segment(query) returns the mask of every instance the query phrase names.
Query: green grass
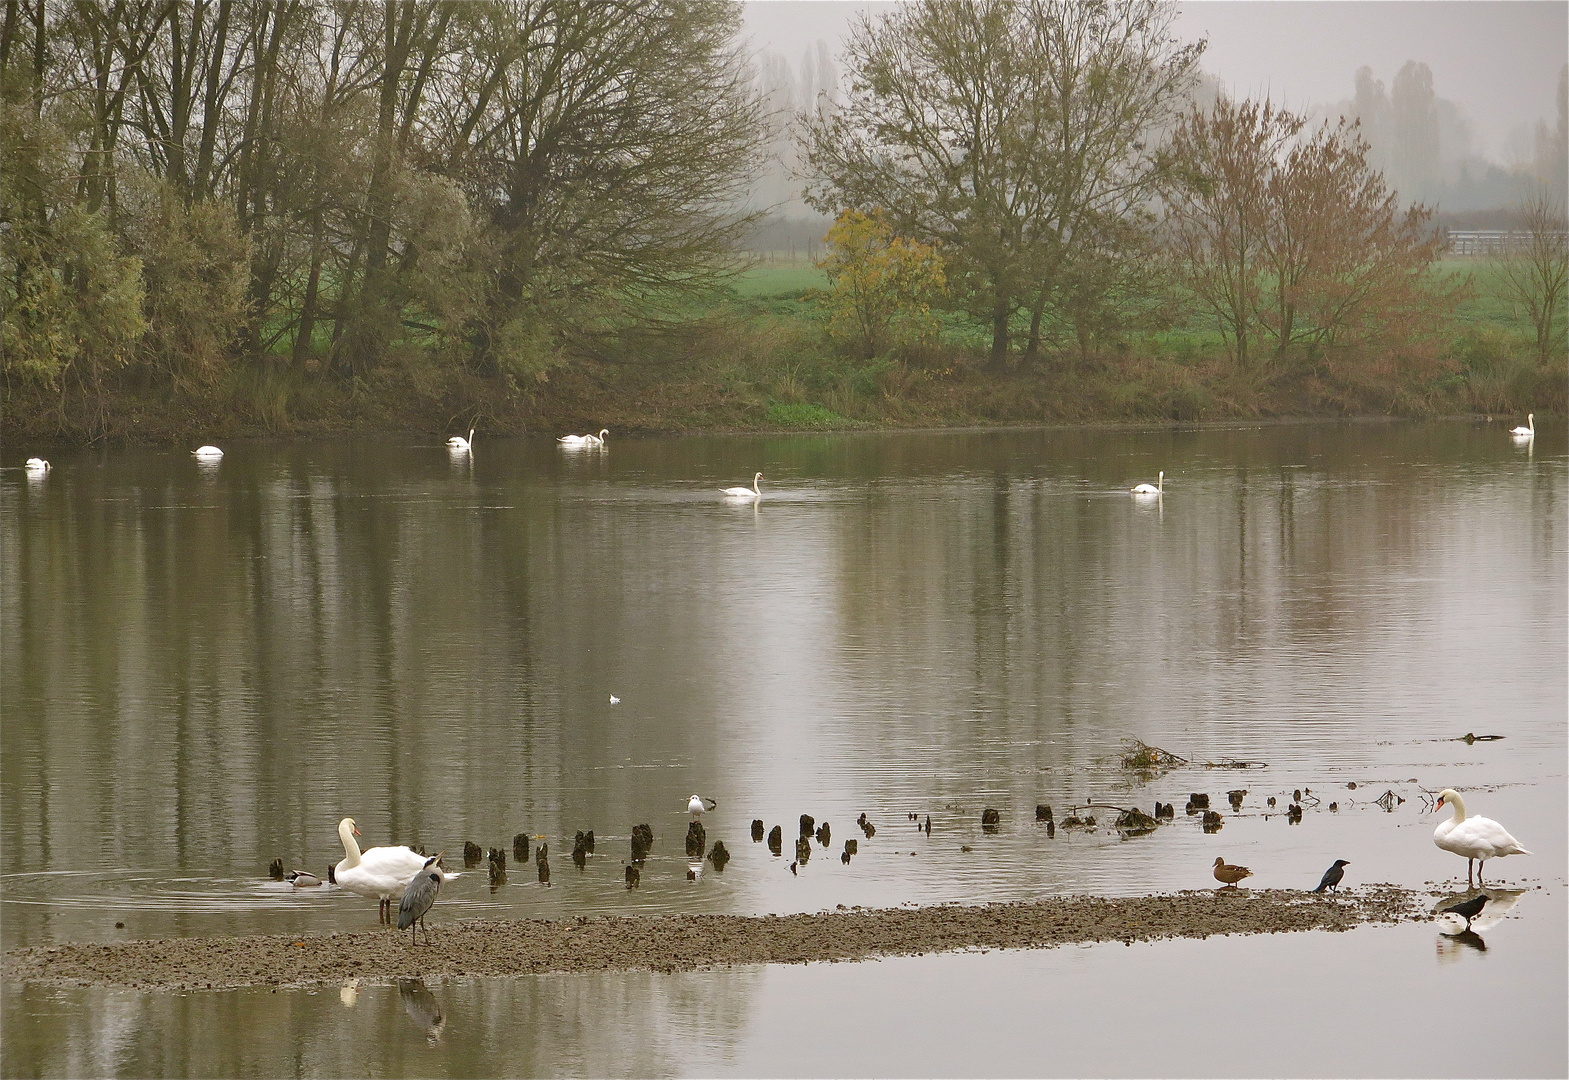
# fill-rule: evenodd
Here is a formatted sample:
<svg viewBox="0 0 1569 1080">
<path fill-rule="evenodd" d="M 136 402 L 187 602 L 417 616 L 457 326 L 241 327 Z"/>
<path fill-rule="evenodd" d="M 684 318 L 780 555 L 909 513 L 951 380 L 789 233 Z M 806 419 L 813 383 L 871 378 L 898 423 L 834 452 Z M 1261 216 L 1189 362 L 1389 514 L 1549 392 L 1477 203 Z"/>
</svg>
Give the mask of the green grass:
<svg viewBox="0 0 1569 1080">
<path fill-rule="evenodd" d="M 792 262 L 786 259 L 775 262 L 759 264 L 745 271 L 737 278 L 735 288 L 738 295 L 744 298 L 768 297 L 829 288 L 826 274 L 804 258 Z"/>
<path fill-rule="evenodd" d="M 769 404 L 765 414 L 766 422 L 785 427 L 811 429 L 834 428 L 848 426 L 849 420 L 825 407 L 809 402 L 784 402 L 776 401 Z"/>
</svg>

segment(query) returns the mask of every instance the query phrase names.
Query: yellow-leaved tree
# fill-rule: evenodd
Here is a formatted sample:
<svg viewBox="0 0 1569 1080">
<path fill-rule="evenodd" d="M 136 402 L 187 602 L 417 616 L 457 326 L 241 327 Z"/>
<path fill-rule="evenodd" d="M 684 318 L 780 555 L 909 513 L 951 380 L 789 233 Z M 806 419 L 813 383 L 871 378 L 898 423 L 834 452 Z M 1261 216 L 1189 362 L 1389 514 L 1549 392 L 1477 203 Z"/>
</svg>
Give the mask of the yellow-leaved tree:
<svg viewBox="0 0 1569 1080">
<path fill-rule="evenodd" d="M 896 235 L 885 213 L 877 207 L 866 213 L 850 208 L 841 213 L 825 237 L 830 251 L 817 265 L 826 272 L 832 286 L 829 334 L 864 359 L 876 358 L 896 345 L 927 336 L 937 328 L 929 307 L 946 283 L 942 256 L 933 246 Z"/>
</svg>

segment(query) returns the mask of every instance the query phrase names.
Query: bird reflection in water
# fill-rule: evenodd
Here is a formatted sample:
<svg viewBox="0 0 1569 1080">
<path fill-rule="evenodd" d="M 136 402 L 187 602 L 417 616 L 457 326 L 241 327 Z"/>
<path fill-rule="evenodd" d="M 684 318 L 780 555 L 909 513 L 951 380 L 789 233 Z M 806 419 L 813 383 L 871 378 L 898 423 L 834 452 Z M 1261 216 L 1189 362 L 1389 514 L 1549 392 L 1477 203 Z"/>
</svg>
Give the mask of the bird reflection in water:
<svg viewBox="0 0 1569 1080">
<path fill-rule="evenodd" d="M 1441 963 L 1453 963 L 1469 949 L 1484 953 L 1488 950 L 1485 940 L 1472 930 L 1467 929 L 1455 934 L 1440 933 L 1436 940 L 1437 957 Z"/>
<path fill-rule="evenodd" d="M 1468 950 L 1486 953 L 1488 946 L 1481 933 L 1498 925 L 1519 901 L 1527 890 L 1502 890 L 1489 887 L 1486 891 L 1470 890 L 1442 898 L 1435 906 L 1438 927 L 1437 952 L 1440 961 L 1452 963 Z M 1476 901 L 1485 897 L 1485 903 L 1477 907 Z"/>
<path fill-rule="evenodd" d="M 429 1044 L 434 1045 L 440 1040 L 445 1024 L 445 1019 L 437 999 L 420 978 L 399 978 L 398 983 L 399 995 L 405 1011 L 410 1019 L 424 1034 Z"/>
</svg>

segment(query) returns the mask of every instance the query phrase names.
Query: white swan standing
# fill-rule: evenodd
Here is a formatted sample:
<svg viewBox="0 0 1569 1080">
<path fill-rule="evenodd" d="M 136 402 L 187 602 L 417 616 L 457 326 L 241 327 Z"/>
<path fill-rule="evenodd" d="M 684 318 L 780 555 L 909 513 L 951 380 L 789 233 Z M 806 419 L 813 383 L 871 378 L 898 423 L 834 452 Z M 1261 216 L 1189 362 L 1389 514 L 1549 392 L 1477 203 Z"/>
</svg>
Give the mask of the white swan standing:
<svg viewBox="0 0 1569 1080">
<path fill-rule="evenodd" d="M 353 819 L 345 817 L 337 828 L 345 851 L 345 858 L 334 866 L 333 880 L 341 887 L 362 896 L 379 899 L 380 922 L 391 922 L 391 904 L 394 897 L 401 897 L 408 884 L 426 865 L 428 858 L 405 846 L 377 846 L 361 852 L 354 838 L 360 834 Z M 446 880 L 460 875 L 443 874 Z"/>
<path fill-rule="evenodd" d="M 1130 489 L 1131 494 L 1138 495 L 1163 495 L 1163 484 L 1164 472 L 1160 471 L 1158 477 L 1158 481 L 1157 485 L 1151 485 L 1146 482 L 1137 485 Z"/>
<path fill-rule="evenodd" d="M 39 474 L 48 472 L 52 467 L 48 461 L 44 459 L 36 457 L 31 457 L 25 463 L 24 468 L 28 473 Z"/>
<path fill-rule="evenodd" d="M 1530 438 L 1534 437 L 1534 413 L 1528 413 L 1528 426 L 1516 426 L 1510 430 L 1510 434 L 1517 438 Z"/>
<path fill-rule="evenodd" d="M 218 447 L 211 445 L 204 445 L 191 452 L 198 460 L 207 461 L 216 461 L 220 459 L 224 456 L 224 452 Z"/>
<path fill-rule="evenodd" d="M 565 447 L 599 447 L 604 445 L 605 437 L 608 433 L 608 429 L 601 429 L 598 435 L 588 434 L 580 436 L 576 435 L 568 435 L 557 438 L 557 442 Z"/>
<path fill-rule="evenodd" d="M 742 499 L 751 499 L 755 500 L 760 498 L 759 480 L 763 478 L 762 472 L 757 472 L 754 477 L 752 488 L 738 486 L 721 489 L 721 493 L 729 498 Z"/>
<path fill-rule="evenodd" d="M 1434 842 L 1437 847 L 1468 858 L 1468 886 L 1471 882 L 1472 862 L 1477 862 L 1476 872 L 1477 884 L 1481 884 L 1482 869 L 1486 859 L 1518 854 L 1533 854 L 1527 850 L 1498 823 L 1485 817 L 1467 817 L 1464 803 L 1460 795 L 1452 789 L 1445 789 L 1440 793 L 1435 809 L 1440 809 L 1448 803 L 1453 805 L 1454 813 L 1453 817 L 1439 824 L 1434 833 Z"/>
<path fill-rule="evenodd" d="M 453 436 L 448 438 L 446 445 L 449 449 L 461 452 L 470 450 L 475 429 L 471 428 L 467 438 L 460 436 Z"/>
</svg>

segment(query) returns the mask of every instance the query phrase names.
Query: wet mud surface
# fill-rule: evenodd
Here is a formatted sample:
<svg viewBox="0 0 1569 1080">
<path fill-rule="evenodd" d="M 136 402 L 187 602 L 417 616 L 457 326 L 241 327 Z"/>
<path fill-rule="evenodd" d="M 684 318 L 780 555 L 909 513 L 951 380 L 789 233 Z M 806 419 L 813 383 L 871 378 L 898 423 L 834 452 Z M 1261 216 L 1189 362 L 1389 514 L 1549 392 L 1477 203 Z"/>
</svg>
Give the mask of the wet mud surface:
<svg viewBox="0 0 1569 1080">
<path fill-rule="evenodd" d="M 1333 898 L 1282 890 L 1199 891 L 1130 898 L 1065 897 L 1030 903 L 843 911 L 777 916 L 709 915 L 582 918 L 572 921 L 466 921 L 433 924 L 429 945 L 412 946 L 407 935 L 388 929 L 299 937 L 185 938 L 112 944 L 72 944 L 15 950 L 4 957 L 4 980 L 176 990 L 263 986 L 291 987 L 414 976 L 433 978 L 641 970 L 669 972 L 743 964 L 833 962 L 954 950 L 1044 948 L 1080 943 L 1322 930 L 1345 931 L 1361 925 L 1429 918 L 1425 895 L 1391 886 L 1375 886 Z"/>
</svg>

